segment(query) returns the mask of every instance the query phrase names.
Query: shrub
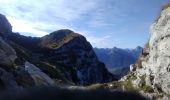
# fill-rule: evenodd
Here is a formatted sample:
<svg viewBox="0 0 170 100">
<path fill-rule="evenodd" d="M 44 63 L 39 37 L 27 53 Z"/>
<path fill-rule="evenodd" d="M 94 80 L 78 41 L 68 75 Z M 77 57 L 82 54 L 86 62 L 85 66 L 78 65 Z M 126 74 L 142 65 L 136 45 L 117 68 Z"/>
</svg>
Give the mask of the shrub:
<svg viewBox="0 0 170 100">
<path fill-rule="evenodd" d="M 161 11 L 167 9 L 169 6 L 170 8 L 170 3 L 168 3 L 166 4 L 161 7 Z"/>
<path fill-rule="evenodd" d="M 146 84 L 146 80 L 145 82 L 146 75 L 144 75 L 140 77 L 141 81 L 140 80 L 139 88 L 145 92 L 149 93 L 153 93 L 154 91 L 152 87 L 147 85 Z"/>
<path fill-rule="evenodd" d="M 130 91 L 136 91 L 138 90 L 134 88 L 132 82 L 132 81 L 136 79 L 136 75 L 135 77 L 132 73 L 128 75 L 125 81 L 122 82 L 122 86 L 123 86 L 125 90 Z"/>
<path fill-rule="evenodd" d="M 161 12 L 169 7 L 170 7 L 170 3 L 168 3 L 166 4 L 161 7 L 161 11 L 159 12 Z M 156 23 L 159 19 L 160 17 L 160 13 L 159 15 L 155 20 Z"/>
</svg>

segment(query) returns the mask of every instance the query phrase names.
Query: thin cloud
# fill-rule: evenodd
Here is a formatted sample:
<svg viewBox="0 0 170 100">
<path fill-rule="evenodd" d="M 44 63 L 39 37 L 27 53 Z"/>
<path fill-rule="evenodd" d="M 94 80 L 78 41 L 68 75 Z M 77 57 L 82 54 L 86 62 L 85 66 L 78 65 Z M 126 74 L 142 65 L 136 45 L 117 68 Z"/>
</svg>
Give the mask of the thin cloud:
<svg viewBox="0 0 170 100">
<path fill-rule="evenodd" d="M 52 32 L 60 29 L 67 28 L 72 30 L 85 36 L 91 42 L 93 46 L 102 47 L 112 47 L 116 44 L 112 42 L 120 43 L 124 41 L 131 47 L 135 45 L 138 46 L 137 42 L 139 39 L 143 42 L 141 44 L 145 42 L 147 36 L 148 28 L 142 25 L 141 23 L 147 23 L 147 22 L 151 23 L 153 20 L 153 16 L 155 16 L 159 9 L 161 4 L 165 3 L 164 1 L 156 0 L 145 1 L 141 0 L 138 1 L 134 0 L 128 0 L 124 1 L 116 0 L 107 0 L 107 2 L 103 0 L 45 0 L 0 0 L 0 13 L 6 15 L 13 27 L 13 31 L 18 32 L 25 35 L 38 36 L 42 36 Z M 116 41 L 111 38 L 108 38 L 109 35 L 112 37 L 122 37 L 122 40 Z M 123 38 L 131 38 L 132 34 L 137 34 L 134 37 L 134 42 Z M 119 47 L 125 47 L 121 43 Z M 143 34 L 138 35 L 138 32 Z M 143 38 L 140 37 L 144 34 Z M 99 38 L 102 36 L 103 39 Z M 111 34 L 106 34 L 108 33 L 113 33 Z"/>
<path fill-rule="evenodd" d="M 0 1 L 0 5 L 1 4 L 4 6 L 0 6 L 0 12 L 5 15 L 12 20 L 9 21 L 13 22 L 11 23 L 17 25 L 17 26 L 14 26 L 14 31 L 22 32 L 22 30 L 19 30 L 18 26 L 18 23 L 20 23 L 21 25 L 21 22 L 16 23 L 18 22 L 15 21 L 18 20 L 22 19 L 22 26 L 24 24 L 29 24 L 23 26 L 35 26 L 35 22 L 38 28 L 41 23 L 44 29 L 40 28 L 43 30 L 48 30 L 44 28 L 46 28 L 50 26 L 51 28 L 56 27 L 55 29 L 66 28 L 70 28 L 66 26 L 71 26 L 72 23 L 71 22 L 73 21 L 81 18 L 88 13 L 93 10 L 96 6 L 96 2 L 91 2 L 91 0 L 89 0 L 84 4 L 83 5 L 84 1 L 80 0 L 74 0 L 74 2 L 67 0 L 50 0 L 52 1 L 46 0 L 9 0 L 5 1 Z M 27 28 L 22 28 L 25 29 Z M 29 30 L 24 30 L 27 31 Z"/>
</svg>

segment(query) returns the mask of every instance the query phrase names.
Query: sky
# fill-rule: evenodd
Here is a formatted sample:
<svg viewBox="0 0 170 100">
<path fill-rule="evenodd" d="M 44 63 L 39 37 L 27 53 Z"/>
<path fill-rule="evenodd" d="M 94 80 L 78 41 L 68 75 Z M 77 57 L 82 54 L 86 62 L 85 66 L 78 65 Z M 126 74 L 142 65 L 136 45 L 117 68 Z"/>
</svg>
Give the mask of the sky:
<svg viewBox="0 0 170 100">
<path fill-rule="evenodd" d="M 12 24 L 14 32 L 18 32 L 23 35 L 29 36 L 40 37 L 60 29 L 68 29 L 72 30 L 77 33 L 79 33 L 86 37 L 87 40 L 91 43 L 93 47 L 106 48 L 111 48 L 115 47 L 124 48 L 134 48 L 137 46 L 143 46 L 149 38 L 149 26 L 153 23 L 157 16 L 159 16 L 161 6 L 170 0 L 0 0 L 0 13 L 5 15 L 8 19 L 11 24 Z"/>
</svg>

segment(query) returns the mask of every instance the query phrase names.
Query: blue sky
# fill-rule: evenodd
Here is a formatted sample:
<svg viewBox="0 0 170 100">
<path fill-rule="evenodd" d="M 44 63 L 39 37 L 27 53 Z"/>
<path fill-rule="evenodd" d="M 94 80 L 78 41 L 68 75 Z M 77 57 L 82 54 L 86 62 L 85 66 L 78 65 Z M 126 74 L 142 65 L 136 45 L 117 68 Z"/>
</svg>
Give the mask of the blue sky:
<svg viewBox="0 0 170 100">
<path fill-rule="evenodd" d="M 31 36 L 37 36 L 39 37 L 60 29 L 70 29 L 85 36 L 90 43 L 95 47 L 106 48 L 111 48 L 115 46 L 121 48 L 134 48 L 139 45 L 143 46 L 146 41 L 148 40 L 149 36 L 149 27 L 159 14 L 161 6 L 169 0 L 0 0 L 0 13 L 6 15 L 13 27 L 13 32 L 19 32 L 24 35 Z"/>
</svg>

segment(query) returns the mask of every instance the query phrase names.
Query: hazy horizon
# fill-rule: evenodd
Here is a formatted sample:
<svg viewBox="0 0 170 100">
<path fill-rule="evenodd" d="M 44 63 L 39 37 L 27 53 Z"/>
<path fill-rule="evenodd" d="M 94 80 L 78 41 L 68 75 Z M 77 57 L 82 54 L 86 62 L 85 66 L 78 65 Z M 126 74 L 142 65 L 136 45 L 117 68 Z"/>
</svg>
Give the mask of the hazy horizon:
<svg viewBox="0 0 170 100">
<path fill-rule="evenodd" d="M 107 2 L 102 0 L 75 0 L 73 1 L 67 0 L 12 0 L 4 0 L 0 2 L 1 6 L 0 7 L 0 13 L 5 15 L 13 26 L 13 31 L 18 32 L 23 35 L 30 36 L 36 36 L 38 37 L 43 36 L 57 30 L 62 29 L 69 29 L 81 34 L 85 36 L 90 43 L 95 47 L 100 48 L 111 48 L 115 47 L 122 48 L 134 48 L 138 46 L 143 46 L 149 38 L 149 28 L 159 14 L 162 5 L 169 1 L 167 0 L 151 0 L 147 1 L 141 0 L 128 0 L 124 1 L 116 0 L 108 0 Z"/>
</svg>

